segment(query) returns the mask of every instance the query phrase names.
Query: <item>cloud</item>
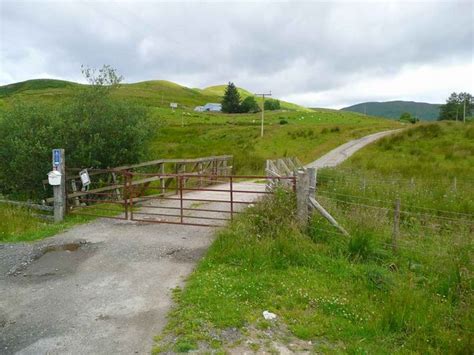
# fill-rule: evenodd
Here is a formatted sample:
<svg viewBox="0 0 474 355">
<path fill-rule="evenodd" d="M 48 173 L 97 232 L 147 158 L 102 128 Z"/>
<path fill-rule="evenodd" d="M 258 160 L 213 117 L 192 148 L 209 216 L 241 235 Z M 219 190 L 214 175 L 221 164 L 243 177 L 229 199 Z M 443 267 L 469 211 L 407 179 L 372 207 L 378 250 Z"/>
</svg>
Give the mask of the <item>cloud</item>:
<svg viewBox="0 0 474 355">
<path fill-rule="evenodd" d="M 473 52 L 473 5 L 472 1 L 450 2 L 378 1 L 357 2 L 207 2 L 181 2 L 177 3 L 144 1 L 96 2 L 68 1 L 64 2 L 3 0 L 0 4 L 0 37 L 1 41 L 0 84 L 45 76 L 80 81 L 80 64 L 98 67 L 105 63 L 116 67 L 128 82 L 166 78 L 192 87 L 202 87 L 231 81 L 254 92 L 272 90 L 274 94 L 306 105 L 335 107 L 359 99 L 392 99 L 395 94 L 417 100 L 428 98 L 440 102 L 453 90 L 474 87 Z M 419 83 L 420 73 L 429 66 L 432 78 L 423 77 L 425 85 L 407 85 L 401 90 L 400 80 Z M 459 81 L 448 85 L 437 77 L 437 72 L 442 71 L 446 80 L 458 73 L 458 67 L 464 68 Z M 396 84 L 397 90 L 387 90 Z"/>
</svg>

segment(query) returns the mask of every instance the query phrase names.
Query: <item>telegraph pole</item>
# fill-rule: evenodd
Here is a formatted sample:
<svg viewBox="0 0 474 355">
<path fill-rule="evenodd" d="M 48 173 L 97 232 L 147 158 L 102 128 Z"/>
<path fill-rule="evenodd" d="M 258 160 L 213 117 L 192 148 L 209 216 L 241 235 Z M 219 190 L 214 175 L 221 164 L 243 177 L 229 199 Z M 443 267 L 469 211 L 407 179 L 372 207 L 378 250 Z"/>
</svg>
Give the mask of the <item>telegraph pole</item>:
<svg viewBox="0 0 474 355">
<path fill-rule="evenodd" d="M 264 114 L 265 108 L 264 110 L 265 97 L 268 96 L 272 96 L 271 91 L 269 93 L 255 94 L 257 96 L 261 96 L 262 98 L 262 104 L 261 121 L 261 137 L 263 137 L 264 131 Z"/>
</svg>

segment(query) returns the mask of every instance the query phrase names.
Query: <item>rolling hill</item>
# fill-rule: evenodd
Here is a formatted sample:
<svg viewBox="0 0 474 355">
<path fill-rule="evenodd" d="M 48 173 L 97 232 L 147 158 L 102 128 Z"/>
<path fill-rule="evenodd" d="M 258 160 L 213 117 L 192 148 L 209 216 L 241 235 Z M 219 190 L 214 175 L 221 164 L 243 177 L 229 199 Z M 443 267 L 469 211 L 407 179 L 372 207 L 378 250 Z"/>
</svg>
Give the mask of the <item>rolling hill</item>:
<svg viewBox="0 0 474 355">
<path fill-rule="evenodd" d="M 405 112 L 409 112 L 413 116 L 415 116 L 422 120 L 432 121 L 438 119 L 440 105 L 420 102 L 406 101 L 389 101 L 387 102 L 369 102 L 361 103 L 340 109 L 342 110 L 361 113 L 369 115 L 384 117 L 394 119 L 399 119 L 400 115 Z"/>
<path fill-rule="evenodd" d="M 169 107 L 169 102 L 175 102 L 187 109 L 192 109 L 196 106 L 205 104 L 209 102 L 220 102 L 224 93 L 226 85 L 217 85 L 202 89 L 196 88 L 189 88 L 169 81 L 161 80 L 153 80 L 127 84 L 121 84 L 117 91 L 113 94 L 121 99 L 140 103 L 147 106 L 156 107 Z M 0 107 L 16 99 L 24 99 L 30 101 L 42 101 L 51 102 L 56 101 L 70 97 L 77 88 L 83 86 L 83 84 L 60 80 L 50 79 L 34 79 L 32 80 L 0 86 Z M 282 108 L 287 110 L 308 111 L 307 108 L 291 103 L 280 101 Z M 242 98 L 252 95 L 252 93 L 242 88 L 238 88 Z"/>
</svg>

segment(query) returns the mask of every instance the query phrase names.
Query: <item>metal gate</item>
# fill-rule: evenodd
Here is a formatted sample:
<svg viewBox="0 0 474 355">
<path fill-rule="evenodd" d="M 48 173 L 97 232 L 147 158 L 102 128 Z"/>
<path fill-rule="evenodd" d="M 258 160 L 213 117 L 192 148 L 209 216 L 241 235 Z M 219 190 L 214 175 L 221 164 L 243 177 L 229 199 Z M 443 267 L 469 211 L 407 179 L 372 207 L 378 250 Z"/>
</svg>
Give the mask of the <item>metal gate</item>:
<svg viewBox="0 0 474 355">
<path fill-rule="evenodd" d="M 179 174 L 142 173 L 113 170 L 92 170 L 88 172 L 96 183 L 87 190 L 79 191 L 71 191 L 68 195 L 68 211 L 73 214 L 94 216 L 151 223 L 160 223 L 218 227 L 231 220 L 247 206 L 254 203 L 260 198 L 273 192 L 273 186 L 280 184 L 293 191 L 296 189 L 296 181 L 294 176 L 286 176 L 282 177 L 253 175 Z M 76 183 L 73 179 L 71 186 Z"/>
<path fill-rule="evenodd" d="M 178 224 L 200 226 L 222 226 L 225 222 L 233 219 L 235 215 L 241 212 L 244 207 L 256 202 L 262 196 L 274 193 L 267 189 L 268 179 L 284 181 L 293 189 L 295 188 L 295 177 L 283 177 L 251 176 L 174 174 L 167 175 L 131 173 L 130 186 L 130 220 L 144 222 Z M 153 181 L 161 181 L 165 178 L 172 179 L 174 183 L 165 188 L 159 184 L 153 184 Z M 149 181 L 147 185 L 133 183 L 135 181 Z"/>
</svg>

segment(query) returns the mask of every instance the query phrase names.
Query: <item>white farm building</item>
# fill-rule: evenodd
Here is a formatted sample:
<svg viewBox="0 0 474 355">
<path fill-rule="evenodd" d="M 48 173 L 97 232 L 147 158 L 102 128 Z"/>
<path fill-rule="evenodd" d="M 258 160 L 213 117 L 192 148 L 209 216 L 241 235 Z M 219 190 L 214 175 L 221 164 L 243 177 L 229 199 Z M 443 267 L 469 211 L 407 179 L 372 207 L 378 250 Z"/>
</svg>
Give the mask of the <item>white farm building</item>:
<svg viewBox="0 0 474 355">
<path fill-rule="evenodd" d="M 208 103 L 203 106 L 199 106 L 195 107 L 194 111 L 199 112 L 203 112 L 207 111 L 214 112 L 220 112 L 222 109 L 222 105 L 219 103 Z"/>
</svg>

